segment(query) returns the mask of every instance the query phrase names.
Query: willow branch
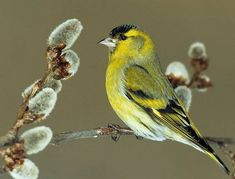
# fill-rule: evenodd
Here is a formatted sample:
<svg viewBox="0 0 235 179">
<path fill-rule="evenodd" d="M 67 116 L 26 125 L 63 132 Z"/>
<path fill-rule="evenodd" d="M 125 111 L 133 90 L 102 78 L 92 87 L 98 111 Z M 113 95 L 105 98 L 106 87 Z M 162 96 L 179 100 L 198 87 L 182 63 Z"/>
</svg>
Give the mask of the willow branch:
<svg viewBox="0 0 235 179">
<path fill-rule="evenodd" d="M 78 140 L 80 139 L 91 138 L 106 137 L 111 136 L 112 139 L 116 141 L 118 140 L 120 136 L 133 135 L 134 135 L 134 132 L 129 128 L 121 127 L 115 124 L 109 124 L 108 127 L 101 127 L 89 130 L 73 131 L 59 133 L 54 135 L 54 136 L 51 142 L 52 145 L 58 145 L 65 142 Z M 230 145 L 234 145 L 235 143 L 235 139 L 233 138 L 213 137 L 205 137 L 205 138 L 209 143 L 214 144 L 219 146 Z"/>
<path fill-rule="evenodd" d="M 5 135 L 0 137 L 0 148 L 3 147 L 5 147 L 11 145 L 16 142 L 17 138 L 15 134 L 16 134 L 14 130 L 9 130 Z"/>
<path fill-rule="evenodd" d="M 205 137 L 205 139 L 209 142 L 213 144 L 213 143 L 221 146 L 224 145 L 231 145 L 235 144 L 235 139 L 234 138 L 230 138 L 216 137 Z"/>
<path fill-rule="evenodd" d="M 65 142 L 78 140 L 80 139 L 95 138 L 102 137 L 106 137 L 110 136 L 113 140 L 117 141 L 118 140 L 120 136 L 133 135 L 134 137 L 134 132 L 129 128 L 119 126 L 119 125 L 114 124 L 110 124 L 106 127 L 101 127 L 92 129 L 76 131 L 71 131 L 59 133 L 54 135 L 52 139 L 50 144 L 54 145 L 58 145 Z M 234 145 L 235 143 L 235 138 L 212 137 L 205 137 L 205 138 L 209 143 L 214 144 L 219 146 L 230 145 Z M 8 134 L 7 135 L 0 137 L 0 148 L 10 146 L 15 144 L 18 140 L 15 136 Z"/>
<path fill-rule="evenodd" d="M 116 141 L 118 140 L 120 136 L 129 135 L 134 135 L 133 131 L 132 130 L 128 128 L 124 128 L 119 126 L 115 124 L 110 124 L 106 127 L 101 127 L 89 130 L 75 131 L 66 132 L 55 134 L 51 142 L 52 145 L 56 145 L 60 144 L 64 142 L 77 140 L 87 138 L 94 138 L 111 136 L 112 139 Z"/>
<path fill-rule="evenodd" d="M 27 108 L 29 100 L 37 93 L 41 90 L 49 78 L 51 74 L 51 70 L 48 66 L 48 69 L 43 76 L 39 81 L 34 87 L 31 94 L 28 96 L 26 98 L 22 104 L 20 106 L 18 111 L 16 120 L 14 124 L 11 128 L 5 135 L 0 137 L 0 148 L 3 147 L 9 146 L 13 144 L 17 141 L 17 134 L 19 130 L 25 123 L 26 122 L 24 116 L 27 111 Z M 31 122 L 33 122 L 32 120 Z"/>
<path fill-rule="evenodd" d="M 66 142 L 79 140 L 82 139 L 96 138 L 103 137 L 111 137 L 114 141 L 118 141 L 121 135 L 122 136 L 135 136 L 134 132 L 129 128 L 119 126 L 119 125 L 114 124 L 110 124 L 106 127 L 101 127 L 87 130 L 73 131 L 64 132 L 55 134 L 52 139 L 50 143 L 52 145 L 58 145 Z M 235 139 L 233 138 L 212 137 L 205 137 L 205 138 L 209 143 L 214 144 L 224 151 L 224 152 L 229 154 L 227 155 L 234 159 L 234 154 L 232 157 L 232 152 L 228 153 L 230 151 L 225 148 L 226 145 L 234 145 L 235 143 Z M 0 148 L 3 147 L 8 147 L 13 145 L 19 140 L 15 138 L 10 141 L 12 142 L 4 143 L 5 142 L 1 143 L 3 141 L 0 141 Z M 6 171 L 4 168 L 0 168 L 0 175 L 6 173 Z M 135 137 L 139 138 L 138 136 Z M 1 137 L 4 138 L 4 137 L 5 136 Z"/>
</svg>

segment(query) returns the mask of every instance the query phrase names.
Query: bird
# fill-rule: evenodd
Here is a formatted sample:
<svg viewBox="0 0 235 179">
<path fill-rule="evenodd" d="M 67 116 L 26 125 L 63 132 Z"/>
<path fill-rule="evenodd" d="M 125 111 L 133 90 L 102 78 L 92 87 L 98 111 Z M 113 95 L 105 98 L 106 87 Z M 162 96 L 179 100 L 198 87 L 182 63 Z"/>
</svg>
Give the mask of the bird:
<svg viewBox="0 0 235 179">
<path fill-rule="evenodd" d="M 222 160 L 218 156 L 199 131 L 193 122 L 187 111 L 178 97 L 169 81 L 163 72 L 154 42 L 148 34 L 136 25 L 128 24 L 123 24 L 112 29 L 107 37 L 97 42 L 108 47 L 108 57 L 109 55 L 108 66 L 106 72 L 106 90 L 108 99 L 112 107 L 118 116 L 134 133 L 137 136 L 156 141 L 173 140 L 190 146 L 206 154 L 220 165 L 229 176 L 230 172 Z"/>
</svg>

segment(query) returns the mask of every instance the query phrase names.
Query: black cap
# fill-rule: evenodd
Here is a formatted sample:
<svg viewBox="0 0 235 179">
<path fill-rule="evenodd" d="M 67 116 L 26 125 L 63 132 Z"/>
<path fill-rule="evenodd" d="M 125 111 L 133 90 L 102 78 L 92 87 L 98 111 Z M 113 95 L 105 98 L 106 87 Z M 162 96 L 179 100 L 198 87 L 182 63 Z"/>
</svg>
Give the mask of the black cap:
<svg viewBox="0 0 235 179">
<path fill-rule="evenodd" d="M 137 29 L 137 26 L 129 24 L 126 24 L 118 26 L 113 29 L 112 30 L 109 34 L 109 35 L 113 37 L 117 35 L 117 34 L 124 33 L 125 33 L 132 29 Z"/>
</svg>

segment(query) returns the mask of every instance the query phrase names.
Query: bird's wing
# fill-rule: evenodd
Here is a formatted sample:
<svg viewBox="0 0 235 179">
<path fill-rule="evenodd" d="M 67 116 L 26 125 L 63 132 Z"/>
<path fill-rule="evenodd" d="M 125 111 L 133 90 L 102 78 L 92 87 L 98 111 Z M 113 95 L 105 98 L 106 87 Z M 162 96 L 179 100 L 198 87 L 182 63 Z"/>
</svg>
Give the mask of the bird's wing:
<svg viewBox="0 0 235 179">
<path fill-rule="evenodd" d="M 186 139 L 196 146 L 200 148 L 205 152 L 214 160 L 220 165 L 222 166 L 227 174 L 231 174 L 229 170 L 220 158 L 216 155 L 214 151 L 209 145 L 199 132 L 195 126 L 192 122 L 187 112 L 184 108 L 182 104 L 178 99 L 174 92 L 172 87 L 166 78 L 164 82 L 156 78 L 151 76 L 147 69 L 138 65 L 134 65 L 127 68 L 125 72 L 125 93 L 127 97 L 148 113 L 151 118 L 157 122 L 165 126 L 179 134 Z M 162 78 L 165 78 L 162 73 Z"/>
<path fill-rule="evenodd" d="M 172 88 L 166 79 L 166 82 L 162 82 L 162 79 L 160 80 L 151 76 L 147 69 L 141 66 L 137 65 L 129 66 L 125 71 L 125 92 L 127 97 L 138 105 L 143 109 L 155 120 L 166 126 L 173 131 L 174 131 L 198 146 L 207 150 L 211 150 L 209 146 L 203 138 L 189 118 L 188 114 L 175 94 Z M 162 78 L 165 78 L 163 75 Z"/>
</svg>

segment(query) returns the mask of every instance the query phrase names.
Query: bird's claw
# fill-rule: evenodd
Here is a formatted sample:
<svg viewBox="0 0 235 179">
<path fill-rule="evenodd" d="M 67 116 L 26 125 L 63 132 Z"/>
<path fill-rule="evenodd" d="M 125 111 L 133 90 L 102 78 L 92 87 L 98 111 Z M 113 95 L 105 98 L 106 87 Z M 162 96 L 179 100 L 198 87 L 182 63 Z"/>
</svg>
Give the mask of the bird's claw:
<svg viewBox="0 0 235 179">
<path fill-rule="evenodd" d="M 116 142 L 120 139 L 120 135 L 117 133 L 119 132 L 121 127 L 119 125 L 115 124 L 108 124 L 108 127 L 114 130 L 115 133 L 111 135 L 112 140 Z"/>
<path fill-rule="evenodd" d="M 114 142 L 116 142 L 120 139 L 120 135 L 118 134 L 114 135 L 112 135 L 111 138 Z"/>
<path fill-rule="evenodd" d="M 136 139 L 141 140 L 145 139 L 141 136 L 136 135 L 136 137 L 135 135 Z"/>
</svg>

